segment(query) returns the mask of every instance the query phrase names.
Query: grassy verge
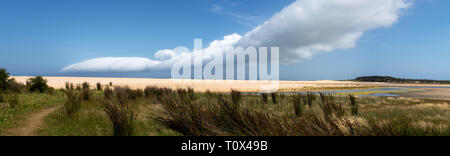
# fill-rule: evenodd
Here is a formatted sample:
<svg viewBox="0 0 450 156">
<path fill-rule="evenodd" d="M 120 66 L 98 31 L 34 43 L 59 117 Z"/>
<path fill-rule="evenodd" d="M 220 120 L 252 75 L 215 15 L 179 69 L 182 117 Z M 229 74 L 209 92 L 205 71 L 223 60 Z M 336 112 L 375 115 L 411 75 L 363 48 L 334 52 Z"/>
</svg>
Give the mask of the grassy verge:
<svg viewBox="0 0 450 156">
<path fill-rule="evenodd" d="M 45 122 L 47 123 L 47 127 L 39 131 L 39 134 L 45 136 L 111 136 L 114 134 L 113 130 L 113 126 L 102 106 L 103 100 L 103 92 L 95 91 L 89 101 L 82 101 L 80 111 L 72 116 L 67 115 L 65 109 L 61 108 L 54 113 L 45 118 Z M 143 98 L 141 98 L 133 101 L 137 115 L 135 121 L 135 136 L 168 136 L 179 135 L 178 133 L 162 126 L 154 120 L 154 116 L 161 114 L 162 110 L 161 105 L 155 104 L 150 104 Z"/>
<path fill-rule="evenodd" d="M 55 107 L 61 105 L 65 98 L 63 94 L 59 92 L 55 92 L 54 94 L 40 93 L 26 93 L 18 95 L 18 106 L 14 108 L 11 108 L 7 101 L 0 103 L 0 135 L 10 135 L 10 132 L 8 130 L 22 126 L 25 122 L 27 116 L 31 113 L 38 112 L 44 109 Z M 4 96 L 4 98 L 9 98 L 11 97 Z"/>
</svg>

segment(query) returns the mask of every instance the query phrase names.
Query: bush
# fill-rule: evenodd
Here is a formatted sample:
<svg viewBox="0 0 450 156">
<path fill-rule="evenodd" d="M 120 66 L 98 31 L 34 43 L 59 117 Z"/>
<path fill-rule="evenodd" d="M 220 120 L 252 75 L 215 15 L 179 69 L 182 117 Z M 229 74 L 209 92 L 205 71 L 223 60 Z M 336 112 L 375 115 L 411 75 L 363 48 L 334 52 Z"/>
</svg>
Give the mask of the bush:
<svg viewBox="0 0 450 156">
<path fill-rule="evenodd" d="M 39 76 L 34 77 L 36 78 L 30 78 L 28 83 L 30 86 L 30 92 L 34 92 L 37 91 L 41 93 L 43 93 L 48 90 L 47 79 L 46 81 L 43 77 Z"/>
<path fill-rule="evenodd" d="M 114 136 L 133 136 L 135 133 L 135 123 L 136 113 L 134 109 L 132 104 L 127 100 L 126 90 L 124 88 L 118 87 L 120 88 L 115 88 L 114 92 L 115 92 L 114 96 L 110 97 L 110 99 L 105 99 L 103 103 L 103 106 L 104 110 L 108 116 L 113 125 Z"/>
<path fill-rule="evenodd" d="M 66 95 L 68 99 L 64 106 L 65 111 L 68 116 L 72 116 L 78 112 L 81 107 L 81 98 L 80 94 L 76 91 L 72 90 L 67 90 L 66 93 Z"/>
<path fill-rule="evenodd" d="M 2 69 L 4 68 L 0 69 L 0 90 L 5 91 L 7 88 L 7 81 L 9 78 L 9 74 L 11 74 L 7 72 L 6 69 Z"/>
<path fill-rule="evenodd" d="M 19 94 L 23 92 L 25 89 L 26 91 L 26 86 L 23 84 L 18 82 L 14 79 L 11 79 L 7 80 L 7 90 L 11 92 Z"/>
</svg>

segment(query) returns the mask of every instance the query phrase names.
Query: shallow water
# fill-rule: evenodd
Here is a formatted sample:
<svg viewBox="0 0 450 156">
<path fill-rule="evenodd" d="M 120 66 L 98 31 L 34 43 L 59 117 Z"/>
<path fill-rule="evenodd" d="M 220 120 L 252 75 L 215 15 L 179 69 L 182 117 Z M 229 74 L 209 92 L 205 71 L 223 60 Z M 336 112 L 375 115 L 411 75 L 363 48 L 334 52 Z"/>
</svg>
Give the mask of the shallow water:
<svg viewBox="0 0 450 156">
<path fill-rule="evenodd" d="M 344 90 L 337 90 L 317 91 L 312 91 L 312 92 L 317 94 L 320 93 L 335 94 L 344 93 L 350 93 L 363 97 L 379 96 L 386 97 L 392 97 L 399 96 L 393 93 L 398 92 L 404 92 L 408 91 L 413 88 L 403 87 L 404 88 L 396 87 L 381 87 L 383 88 L 366 89 L 362 89 Z M 286 94 L 293 93 L 307 93 L 304 91 L 300 91 L 302 92 L 282 92 Z M 367 94 L 367 92 L 384 92 L 382 93 L 377 93 Z M 360 93 L 362 94 L 357 94 Z"/>
<path fill-rule="evenodd" d="M 413 91 L 417 90 L 430 88 L 431 89 L 450 89 L 450 87 L 446 87 L 426 86 L 387 86 L 385 87 L 376 88 L 370 89 L 361 89 L 341 90 L 336 90 L 316 91 L 311 91 L 312 93 L 316 93 L 316 94 L 320 93 L 333 94 L 343 94 L 347 93 L 355 95 L 362 97 L 396 97 L 400 96 L 395 93 Z M 301 93 L 305 93 L 308 91 L 294 91 L 292 92 L 281 92 L 281 94 L 290 94 Z M 242 93 L 245 94 L 254 94 L 258 95 L 261 93 Z M 369 93 L 369 94 L 366 92 L 376 92 L 374 93 Z"/>
</svg>

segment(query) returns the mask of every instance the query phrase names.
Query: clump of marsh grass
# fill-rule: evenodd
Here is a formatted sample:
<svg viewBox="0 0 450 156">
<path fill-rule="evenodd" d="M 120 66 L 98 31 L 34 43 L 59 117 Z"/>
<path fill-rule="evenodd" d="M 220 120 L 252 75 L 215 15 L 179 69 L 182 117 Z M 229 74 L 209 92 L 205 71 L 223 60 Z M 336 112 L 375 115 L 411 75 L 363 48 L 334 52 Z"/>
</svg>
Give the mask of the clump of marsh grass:
<svg viewBox="0 0 450 156">
<path fill-rule="evenodd" d="M 355 97 L 353 95 L 349 95 L 349 98 L 351 107 L 351 111 L 352 115 L 358 115 L 359 113 L 359 107 Z"/>
<path fill-rule="evenodd" d="M 55 89 L 53 87 L 49 87 L 47 91 L 48 94 L 51 95 L 55 95 Z"/>
<path fill-rule="evenodd" d="M 70 82 L 66 82 L 65 85 L 65 89 L 67 90 L 71 90 L 71 88 L 72 90 L 71 85 L 73 86 Z"/>
<path fill-rule="evenodd" d="M 277 98 L 278 94 L 274 92 L 275 93 L 271 93 L 272 101 L 275 105 L 277 102 Z"/>
<path fill-rule="evenodd" d="M 129 88 L 128 86 L 124 87 L 116 86 L 113 90 L 108 87 L 106 88 L 104 92 L 107 99 L 116 98 L 120 100 L 121 101 L 131 100 L 135 100 L 139 98 L 144 97 L 144 93 L 143 90 L 139 89 L 135 90 Z"/>
<path fill-rule="evenodd" d="M 19 99 L 19 95 L 17 94 L 11 94 L 13 95 L 9 95 L 7 98 L 7 103 L 8 103 L 10 108 L 16 108 L 20 106 Z"/>
<path fill-rule="evenodd" d="M 133 90 L 129 88 L 126 88 L 127 93 L 128 97 L 128 99 L 135 100 L 139 98 L 144 97 L 144 93 L 142 89 L 139 89 Z"/>
<path fill-rule="evenodd" d="M 122 87 L 116 87 L 113 92 L 113 95 L 103 101 L 103 108 L 113 125 L 114 136 L 133 136 L 135 133 L 135 120 L 137 115 L 132 104 L 128 99 L 127 89 Z"/>
<path fill-rule="evenodd" d="M 187 88 L 189 89 L 177 89 L 176 92 L 177 94 L 176 95 L 182 99 L 180 100 L 182 100 L 188 103 L 192 103 L 193 100 L 194 102 L 197 98 L 196 94 L 192 88 Z M 170 93 L 169 95 L 171 95 Z"/>
<path fill-rule="evenodd" d="M 298 94 L 293 97 L 293 106 L 295 114 L 297 117 L 301 117 L 304 114 L 305 110 L 304 98 L 303 94 Z"/>
<path fill-rule="evenodd" d="M 163 96 L 164 98 L 165 94 L 167 94 L 171 92 L 172 92 L 172 90 L 165 88 L 159 88 L 151 86 L 151 87 L 149 86 L 144 89 L 144 94 L 145 98 L 155 98 L 156 100 L 156 102 L 162 102 L 163 100 Z"/>
<path fill-rule="evenodd" d="M 242 98 L 241 92 L 240 92 L 236 90 L 232 90 L 231 93 L 232 100 L 234 104 L 238 105 L 240 102 Z M 212 93 L 208 91 L 208 95 L 210 96 L 211 94 Z"/>
<path fill-rule="evenodd" d="M 68 99 L 64 105 L 64 107 L 65 111 L 68 116 L 72 116 L 76 114 L 80 109 L 81 108 L 81 104 L 82 98 L 79 92 L 77 91 L 71 90 L 67 90 L 66 93 L 66 95 Z"/>
<path fill-rule="evenodd" d="M 260 111 L 250 111 L 237 105 L 221 96 L 206 100 L 205 99 L 192 101 L 184 101 L 180 94 L 176 93 L 171 97 L 166 97 L 164 101 L 164 105 L 167 112 L 167 116 L 158 118 L 158 121 L 164 125 L 181 133 L 186 135 L 203 136 L 224 136 L 235 135 L 264 136 L 279 132 L 275 130 L 280 122 L 270 122 L 271 116 Z"/>
<path fill-rule="evenodd" d="M 345 136 L 388 135 L 392 128 L 388 126 L 380 126 L 374 123 L 369 122 L 364 119 L 359 117 L 346 115 L 341 105 L 341 101 L 327 94 L 321 94 L 322 100 L 317 107 L 305 108 L 310 102 L 312 98 L 307 94 L 298 94 L 292 95 L 292 100 L 296 117 L 267 111 L 266 107 L 273 107 L 266 105 L 258 105 L 260 100 L 251 98 L 240 100 L 239 105 L 233 102 L 233 94 L 223 94 L 199 96 L 194 99 L 189 98 L 187 90 L 178 90 L 165 93 L 163 103 L 166 113 L 165 115 L 157 118 L 157 121 L 169 128 L 185 135 L 202 136 Z M 286 101 L 279 101 L 280 105 Z"/>
<path fill-rule="evenodd" d="M 343 116 L 345 113 L 344 108 L 343 110 L 342 104 L 338 102 L 338 101 L 334 99 L 334 96 L 325 94 L 326 93 L 320 93 L 322 103 L 321 101 L 320 105 L 321 109 L 325 115 L 331 115 L 333 114 L 339 117 Z"/>
<path fill-rule="evenodd" d="M 80 91 L 82 90 L 82 86 L 79 84 L 77 84 L 75 88 L 75 90 Z"/>
<path fill-rule="evenodd" d="M 82 89 L 85 90 L 83 89 L 90 90 L 90 84 L 88 82 L 84 82 L 83 84 L 82 82 Z"/>
<path fill-rule="evenodd" d="M 263 103 L 267 104 L 268 102 L 268 94 L 266 93 L 261 93 L 261 96 Z"/>
<path fill-rule="evenodd" d="M 82 89 L 81 94 L 82 99 L 86 101 L 90 100 L 91 96 L 91 90 L 89 89 Z"/>
<path fill-rule="evenodd" d="M 102 87 L 101 83 L 98 82 L 96 85 L 96 90 L 98 91 L 102 91 L 103 90 Z"/>
<path fill-rule="evenodd" d="M 307 92 L 306 94 L 307 98 L 307 103 L 310 108 L 311 108 L 313 104 L 316 99 L 316 95 L 315 94 L 311 92 Z"/>
<path fill-rule="evenodd" d="M 113 94 L 114 94 L 113 90 L 108 86 L 104 89 L 104 95 L 105 99 L 109 99 L 113 98 Z"/>
</svg>

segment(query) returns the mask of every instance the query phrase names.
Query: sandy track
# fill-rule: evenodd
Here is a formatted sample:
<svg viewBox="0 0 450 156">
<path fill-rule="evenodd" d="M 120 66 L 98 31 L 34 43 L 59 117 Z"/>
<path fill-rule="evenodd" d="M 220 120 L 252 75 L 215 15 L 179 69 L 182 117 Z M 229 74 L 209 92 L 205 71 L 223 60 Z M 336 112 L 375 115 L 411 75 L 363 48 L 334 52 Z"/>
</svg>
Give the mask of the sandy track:
<svg viewBox="0 0 450 156">
<path fill-rule="evenodd" d="M 59 107 L 52 107 L 54 108 L 49 108 L 39 112 L 35 113 L 32 114 L 28 116 L 23 127 L 19 127 L 14 129 L 9 130 L 9 134 L 12 136 L 34 136 L 38 135 L 36 133 L 38 129 L 43 127 L 45 126 L 44 119 L 47 116 L 51 113 L 55 111 Z"/>
</svg>

